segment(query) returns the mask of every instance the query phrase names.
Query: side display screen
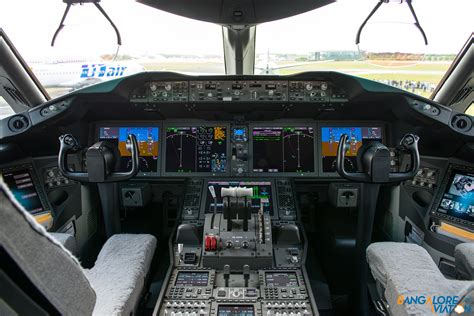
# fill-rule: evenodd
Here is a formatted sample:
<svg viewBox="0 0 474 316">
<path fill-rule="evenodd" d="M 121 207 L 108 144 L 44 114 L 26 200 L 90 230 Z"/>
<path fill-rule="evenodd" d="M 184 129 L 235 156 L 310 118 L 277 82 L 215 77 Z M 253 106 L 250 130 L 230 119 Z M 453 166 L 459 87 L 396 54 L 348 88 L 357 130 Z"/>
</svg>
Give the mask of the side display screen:
<svg viewBox="0 0 474 316">
<path fill-rule="evenodd" d="M 373 141 L 383 141 L 382 127 L 322 127 L 321 132 L 321 145 L 322 164 L 323 172 L 328 173 L 336 172 L 336 162 L 337 152 L 341 135 L 346 134 L 348 135 L 349 150 L 346 152 L 345 169 L 350 172 L 357 170 L 357 155 L 359 148 L 368 142 Z"/>
<path fill-rule="evenodd" d="M 205 287 L 208 285 L 209 273 L 207 272 L 179 272 L 176 279 L 175 285 L 178 286 L 184 286 L 182 287 L 190 286 Z"/>
<path fill-rule="evenodd" d="M 253 194 L 251 201 L 252 209 L 252 213 L 257 213 L 260 207 L 260 203 L 263 202 L 263 211 L 273 217 L 272 188 L 272 183 L 269 181 L 209 181 L 208 183 L 205 213 L 213 213 L 216 206 L 216 213 L 223 212 L 223 201 L 221 195 L 221 190 L 224 186 L 225 188 L 234 187 L 243 187 L 252 188 Z M 214 187 L 217 202 L 215 206 L 214 199 L 211 194 L 209 188 L 210 186 Z"/>
<path fill-rule="evenodd" d="M 218 311 L 217 315 L 220 316 L 254 316 L 255 314 L 254 307 L 250 305 L 219 305 L 218 307 Z"/>
<path fill-rule="evenodd" d="M 131 153 L 126 148 L 126 144 L 127 138 L 130 134 L 134 134 L 137 140 L 140 154 L 140 172 L 158 172 L 159 140 L 159 127 L 99 127 L 99 141 L 108 141 L 114 143 L 118 146 L 120 155 L 121 157 L 119 171 L 126 171 L 131 170 Z"/>
<path fill-rule="evenodd" d="M 22 170 L 8 171 L 2 174 L 4 182 L 9 188 L 15 197 L 18 202 L 23 206 L 25 210 L 32 214 L 36 214 L 45 211 L 32 178 L 31 169 L 20 169 Z"/>
<path fill-rule="evenodd" d="M 439 206 L 436 212 L 458 219 L 472 223 L 474 223 L 474 174 L 462 172 L 454 171 L 449 181 Z"/>
<path fill-rule="evenodd" d="M 166 130 L 166 172 L 173 173 L 225 173 L 227 170 L 227 128 L 220 126 L 209 126 L 207 127 L 168 127 Z"/>
<path fill-rule="evenodd" d="M 310 173 L 315 172 L 314 151 L 314 127 L 254 127 L 252 131 L 253 143 L 253 172 L 260 173 Z"/>
<path fill-rule="evenodd" d="M 294 287 L 298 286 L 298 282 L 296 273 L 292 272 L 267 272 L 265 275 L 266 286 L 269 287 Z"/>
</svg>

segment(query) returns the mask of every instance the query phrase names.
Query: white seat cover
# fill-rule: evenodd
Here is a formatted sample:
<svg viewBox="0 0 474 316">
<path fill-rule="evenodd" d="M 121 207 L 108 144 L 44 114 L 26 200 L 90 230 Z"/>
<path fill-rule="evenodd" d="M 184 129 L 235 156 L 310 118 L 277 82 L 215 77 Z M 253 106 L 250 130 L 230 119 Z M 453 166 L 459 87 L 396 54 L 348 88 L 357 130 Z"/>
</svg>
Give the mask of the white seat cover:
<svg viewBox="0 0 474 316">
<path fill-rule="evenodd" d="M 461 297 L 474 285 L 474 281 L 467 281 L 449 280 L 444 277 L 426 250 L 418 245 L 405 243 L 385 242 L 371 244 L 367 249 L 367 260 L 373 276 L 381 284 L 384 289 L 384 296 L 387 301 L 391 315 L 433 315 L 432 305 L 428 304 L 404 304 L 399 301 L 401 298 L 421 296 L 433 298 L 435 296 L 456 296 Z"/>
<path fill-rule="evenodd" d="M 146 277 L 151 263 L 156 246 L 156 238 L 150 235 L 145 235 L 119 234 L 111 237 L 103 247 L 99 255 L 93 268 L 85 271 L 88 278 L 97 295 L 97 300 L 93 315 L 129 315 L 133 312 L 134 313 L 144 286 Z"/>
</svg>

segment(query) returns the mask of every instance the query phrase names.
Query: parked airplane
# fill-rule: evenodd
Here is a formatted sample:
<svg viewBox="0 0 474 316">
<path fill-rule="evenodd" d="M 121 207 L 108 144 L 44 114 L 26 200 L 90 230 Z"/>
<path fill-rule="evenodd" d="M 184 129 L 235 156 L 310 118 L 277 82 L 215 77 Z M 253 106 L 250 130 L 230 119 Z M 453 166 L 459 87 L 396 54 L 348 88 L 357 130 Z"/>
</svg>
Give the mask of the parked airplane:
<svg viewBox="0 0 474 316">
<path fill-rule="evenodd" d="M 37 66 L 33 66 L 32 69 L 35 74 L 45 87 L 69 87 L 76 89 L 96 83 L 112 79 L 114 79 L 141 72 L 145 70 L 145 68 L 139 64 L 127 62 L 122 63 L 116 62 L 109 63 L 100 62 L 96 63 L 70 63 L 48 64 L 42 64 Z"/>
</svg>

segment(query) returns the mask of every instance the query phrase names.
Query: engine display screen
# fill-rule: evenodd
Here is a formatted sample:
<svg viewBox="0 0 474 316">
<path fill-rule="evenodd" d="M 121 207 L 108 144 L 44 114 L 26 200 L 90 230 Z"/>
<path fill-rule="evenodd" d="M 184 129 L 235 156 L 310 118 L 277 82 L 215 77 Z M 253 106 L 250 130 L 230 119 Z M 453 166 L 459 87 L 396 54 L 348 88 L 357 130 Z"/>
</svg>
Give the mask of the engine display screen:
<svg viewBox="0 0 474 316">
<path fill-rule="evenodd" d="M 32 170 L 27 168 L 28 169 L 24 169 L 12 171 L 7 171 L 2 174 L 3 180 L 9 188 L 18 202 L 23 206 L 25 210 L 32 214 L 36 214 L 45 211 L 32 178 Z"/>
<path fill-rule="evenodd" d="M 296 287 L 298 286 L 298 282 L 296 273 L 292 272 L 267 272 L 265 275 L 266 286 L 269 287 Z"/>
<path fill-rule="evenodd" d="M 346 152 L 345 169 L 350 172 L 357 170 L 357 155 L 359 148 L 363 146 L 366 143 L 372 141 L 383 141 L 382 128 L 380 127 L 322 127 L 321 134 L 321 145 L 322 164 L 323 172 L 328 173 L 336 172 L 336 162 L 337 152 L 341 135 L 346 134 L 348 135 L 349 150 Z"/>
<path fill-rule="evenodd" d="M 200 127 L 168 127 L 166 130 L 166 172 L 173 173 L 225 173 L 227 170 L 227 128 L 222 126 L 202 126 Z"/>
<path fill-rule="evenodd" d="M 219 305 L 218 308 L 218 316 L 254 316 L 255 314 L 254 307 L 251 305 Z"/>
<path fill-rule="evenodd" d="M 217 202 L 216 205 L 216 212 L 219 213 L 223 212 L 223 201 L 221 195 L 221 188 L 238 187 L 243 187 L 252 188 L 253 194 L 251 201 L 252 213 L 257 213 L 260 207 L 261 203 L 263 203 L 263 211 L 273 217 L 272 188 L 272 183 L 269 181 L 209 181 L 208 183 L 205 213 L 214 213 L 214 199 L 208 187 L 214 187 Z"/>
<path fill-rule="evenodd" d="M 310 173 L 315 172 L 314 151 L 314 127 L 300 127 L 254 127 L 252 131 L 253 143 L 253 172 L 260 173 Z"/>
<path fill-rule="evenodd" d="M 474 174 L 455 171 L 451 176 L 439 206 L 437 212 L 454 218 L 473 223 L 474 221 Z"/>
<path fill-rule="evenodd" d="M 108 141 L 117 145 L 121 157 L 119 171 L 127 171 L 132 169 L 131 153 L 126 148 L 126 142 L 129 135 L 132 134 L 136 137 L 138 144 L 140 156 L 140 172 L 158 172 L 159 140 L 159 127 L 99 127 L 99 141 Z"/>
<path fill-rule="evenodd" d="M 175 285 L 177 286 L 181 286 L 185 287 L 188 286 L 205 287 L 208 285 L 209 273 L 207 272 L 179 272 L 176 279 Z"/>
</svg>

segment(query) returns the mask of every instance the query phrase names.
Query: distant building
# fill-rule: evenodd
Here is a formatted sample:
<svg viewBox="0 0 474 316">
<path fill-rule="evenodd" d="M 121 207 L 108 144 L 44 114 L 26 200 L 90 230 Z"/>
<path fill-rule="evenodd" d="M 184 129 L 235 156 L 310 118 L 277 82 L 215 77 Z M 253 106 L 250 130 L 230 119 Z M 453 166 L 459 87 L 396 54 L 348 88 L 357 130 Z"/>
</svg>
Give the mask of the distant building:
<svg viewBox="0 0 474 316">
<path fill-rule="evenodd" d="M 361 58 L 360 52 L 356 51 L 321 51 L 319 52 L 315 52 L 312 54 L 314 58 L 315 61 L 326 60 L 334 60 L 338 61 L 349 60 L 356 60 Z"/>
</svg>

